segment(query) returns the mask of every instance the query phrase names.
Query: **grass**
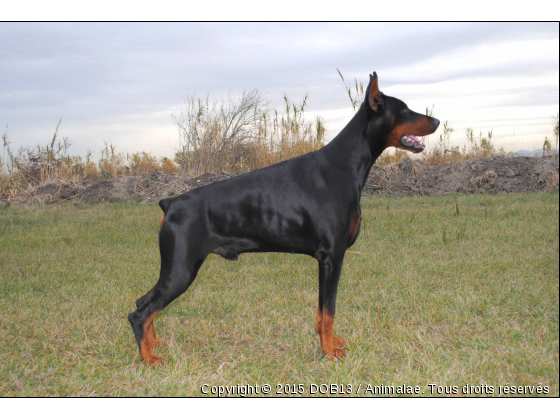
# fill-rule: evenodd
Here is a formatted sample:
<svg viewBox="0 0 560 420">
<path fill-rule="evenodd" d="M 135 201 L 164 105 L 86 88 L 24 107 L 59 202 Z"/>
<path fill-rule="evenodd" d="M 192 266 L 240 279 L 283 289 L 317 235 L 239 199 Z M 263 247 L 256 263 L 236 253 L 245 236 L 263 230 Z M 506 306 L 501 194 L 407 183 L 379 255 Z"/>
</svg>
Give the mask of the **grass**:
<svg viewBox="0 0 560 420">
<path fill-rule="evenodd" d="M 540 385 L 549 387 L 548 396 L 559 396 L 559 284 L 558 193 L 525 195 L 471 196 L 396 199 L 364 198 L 362 234 L 344 262 L 334 329 L 350 346 L 348 359 L 334 364 L 322 357 L 314 329 L 317 300 L 317 263 L 309 257 L 278 254 L 246 254 L 234 263 L 210 255 L 193 286 L 155 319 L 156 330 L 164 344 L 155 351 L 167 361 L 163 367 L 152 368 L 142 365 L 126 316 L 134 309 L 134 301 L 154 285 L 159 271 L 157 232 L 160 213 L 156 204 L 55 205 L 40 207 L 8 207 L 0 209 L 0 396 L 200 396 L 202 385 L 270 384 L 274 393 L 278 384 L 304 384 L 304 395 L 309 395 L 309 384 L 353 384 L 353 391 L 371 385 L 417 385 L 425 395 L 431 395 L 429 384 L 445 387 L 483 384 L 494 386 L 494 396 L 502 385 Z"/>
</svg>

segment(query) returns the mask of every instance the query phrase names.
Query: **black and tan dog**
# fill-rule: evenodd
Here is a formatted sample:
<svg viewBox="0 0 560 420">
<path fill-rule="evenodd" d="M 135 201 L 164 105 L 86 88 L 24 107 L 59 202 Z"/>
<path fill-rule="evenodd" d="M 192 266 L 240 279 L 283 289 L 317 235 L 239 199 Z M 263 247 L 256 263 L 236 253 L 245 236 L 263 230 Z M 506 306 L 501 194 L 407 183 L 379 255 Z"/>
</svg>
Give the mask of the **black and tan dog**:
<svg viewBox="0 0 560 420">
<path fill-rule="evenodd" d="M 320 337 L 322 352 L 331 360 L 343 358 L 345 343 L 342 338 L 334 336 L 333 325 L 338 284 L 346 250 L 353 245 L 359 234 L 361 219 L 360 198 L 371 167 L 384 150 L 391 146 L 418 153 L 426 146 L 416 137 L 432 134 L 440 124 L 438 120 L 412 111 L 400 100 L 385 95 L 379 91 L 377 76 L 375 72 L 370 78 L 365 100 L 356 114 L 338 136 L 322 149 L 220 182 L 201 187 L 176 197 L 159 201 L 165 216 L 160 225 L 159 242 L 161 261 L 160 277 L 153 289 L 136 302 L 138 309 L 128 316 L 142 357 L 147 364 L 159 363 L 163 359 L 153 354 L 153 346 L 159 343 L 154 330 L 153 322 L 156 314 L 187 290 L 196 277 L 199 269 L 208 255 L 213 252 L 229 260 L 236 260 L 240 254 L 250 252 L 281 252 L 305 254 L 317 259 L 319 267 L 319 301 L 315 328 Z"/>
</svg>

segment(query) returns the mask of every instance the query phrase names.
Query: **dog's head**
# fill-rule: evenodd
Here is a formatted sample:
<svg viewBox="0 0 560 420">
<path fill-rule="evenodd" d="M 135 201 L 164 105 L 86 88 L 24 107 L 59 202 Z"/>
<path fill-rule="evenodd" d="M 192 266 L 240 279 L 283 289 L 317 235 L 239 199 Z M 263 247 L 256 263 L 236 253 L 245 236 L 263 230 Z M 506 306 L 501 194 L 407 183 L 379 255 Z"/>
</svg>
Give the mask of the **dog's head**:
<svg viewBox="0 0 560 420">
<path fill-rule="evenodd" d="M 410 110 L 404 102 L 396 98 L 385 95 L 379 90 L 378 77 L 375 72 L 370 77 L 370 82 L 367 89 L 364 102 L 369 118 L 367 137 L 370 142 L 384 142 L 375 145 L 384 149 L 391 146 L 416 153 L 424 151 L 425 145 L 417 136 L 425 136 L 434 133 L 440 124 L 439 120 Z"/>
</svg>

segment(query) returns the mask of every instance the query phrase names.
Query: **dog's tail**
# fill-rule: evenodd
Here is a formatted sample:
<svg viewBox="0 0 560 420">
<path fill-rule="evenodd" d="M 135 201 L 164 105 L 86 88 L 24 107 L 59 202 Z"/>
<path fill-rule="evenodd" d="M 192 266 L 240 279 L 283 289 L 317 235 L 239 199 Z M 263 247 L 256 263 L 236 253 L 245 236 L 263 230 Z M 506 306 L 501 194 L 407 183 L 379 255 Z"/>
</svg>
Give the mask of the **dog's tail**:
<svg viewBox="0 0 560 420">
<path fill-rule="evenodd" d="M 163 213 L 163 216 L 159 224 L 160 229 L 161 229 L 165 216 L 168 210 L 171 203 L 171 199 L 167 198 L 159 201 L 159 205 Z"/>
</svg>

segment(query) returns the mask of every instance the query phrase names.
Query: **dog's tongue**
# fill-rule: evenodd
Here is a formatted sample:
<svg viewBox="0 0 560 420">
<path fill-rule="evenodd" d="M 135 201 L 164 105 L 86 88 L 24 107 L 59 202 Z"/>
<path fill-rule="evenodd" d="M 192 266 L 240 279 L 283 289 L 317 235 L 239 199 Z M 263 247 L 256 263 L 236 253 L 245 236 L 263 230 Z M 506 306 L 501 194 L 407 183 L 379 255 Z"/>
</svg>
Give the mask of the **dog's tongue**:
<svg viewBox="0 0 560 420">
<path fill-rule="evenodd" d="M 409 134 L 407 135 L 406 136 L 406 140 L 411 143 L 412 143 L 417 147 L 425 147 L 424 143 L 417 138 L 416 136 Z"/>
</svg>

